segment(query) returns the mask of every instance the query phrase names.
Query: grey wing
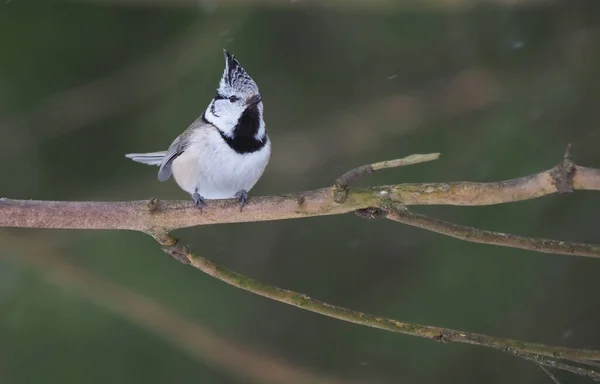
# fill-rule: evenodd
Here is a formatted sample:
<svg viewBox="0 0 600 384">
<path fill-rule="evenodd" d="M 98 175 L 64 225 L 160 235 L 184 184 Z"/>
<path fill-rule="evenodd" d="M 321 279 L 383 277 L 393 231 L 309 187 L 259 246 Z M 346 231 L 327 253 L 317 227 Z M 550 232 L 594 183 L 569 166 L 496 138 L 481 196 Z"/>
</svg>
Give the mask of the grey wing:
<svg viewBox="0 0 600 384">
<path fill-rule="evenodd" d="M 176 138 L 168 149 L 162 160 L 158 173 L 158 181 L 163 182 L 170 178 L 172 174 L 172 168 L 171 168 L 173 160 L 174 160 L 183 153 L 187 144 L 186 140 L 182 140 L 185 136 L 185 132 Z"/>
</svg>

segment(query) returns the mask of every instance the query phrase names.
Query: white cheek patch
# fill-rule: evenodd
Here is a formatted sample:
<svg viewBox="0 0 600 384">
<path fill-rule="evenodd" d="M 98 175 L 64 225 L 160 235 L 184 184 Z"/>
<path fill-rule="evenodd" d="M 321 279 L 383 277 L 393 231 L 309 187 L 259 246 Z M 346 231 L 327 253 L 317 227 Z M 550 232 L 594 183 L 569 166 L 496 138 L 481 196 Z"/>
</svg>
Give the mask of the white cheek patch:
<svg viewBox="0 0 600 384">
<path fill-rule="evenodd" d="M 231 103 L 229 100 L 225 99 L 215 100 L 210 104 L 205 113 L 205 119 L 226 135 L 231 136 L 236 126 L 239 119 L 242 115 L 244 111 L 244 107 L 242 102 Z"/>
<path fill-rule="evenodd" d="M 215 117 L 220 117 L 220 113 L 217 113 L 215 104 L 213 103 L 212 103 L 209 108 L 210 110 L 210 114 Z"/>
</svg>

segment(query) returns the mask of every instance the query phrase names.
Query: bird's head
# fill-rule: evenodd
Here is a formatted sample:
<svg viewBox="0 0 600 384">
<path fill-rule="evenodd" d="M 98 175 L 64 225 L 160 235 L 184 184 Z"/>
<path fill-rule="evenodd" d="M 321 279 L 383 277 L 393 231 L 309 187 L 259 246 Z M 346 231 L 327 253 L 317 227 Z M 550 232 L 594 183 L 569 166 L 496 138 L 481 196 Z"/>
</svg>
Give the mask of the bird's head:
<svg viewBox="0 0 600 384">
<path fill-rule="evenodd" d="M 257 84 L 248 74 L 233 55 L 224 50 L 225 62 L 225 68 L 215 96 L 204 113 L 204 119 L 220 130 L 222 134 L 231 138 L 237 135 L 249 137 L 254 136 L 257 140 L 265 136 L 265 125 L 263 119 L 263 107 L 262 98 Z"/>
</svg>

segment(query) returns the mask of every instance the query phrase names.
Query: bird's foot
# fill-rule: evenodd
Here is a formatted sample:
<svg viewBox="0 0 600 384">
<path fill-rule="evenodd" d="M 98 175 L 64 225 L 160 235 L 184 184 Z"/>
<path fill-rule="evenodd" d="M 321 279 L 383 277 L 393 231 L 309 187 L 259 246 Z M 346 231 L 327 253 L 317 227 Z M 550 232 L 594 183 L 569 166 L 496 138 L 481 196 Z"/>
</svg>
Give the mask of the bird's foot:
<svg viewBox="0 0 600 384">
<path fill-rule="evenodd" d="M 248 192 L 245 190 L 241 190 L 235 194 L 235 197 L 239 200 L 240 206 L 240 211 L 242 211 L 243 207 L 244 207 L 248 200 Z"/>
<path fill-rule="evenodd" d="M 201 213 L 202 213 L 203 207 L 206 205 L 205 202 L 204 198 L 196 191 L 192 196 L 192 198 L 197 208 L 198 207 L 199 208 Z"/>
</svg>

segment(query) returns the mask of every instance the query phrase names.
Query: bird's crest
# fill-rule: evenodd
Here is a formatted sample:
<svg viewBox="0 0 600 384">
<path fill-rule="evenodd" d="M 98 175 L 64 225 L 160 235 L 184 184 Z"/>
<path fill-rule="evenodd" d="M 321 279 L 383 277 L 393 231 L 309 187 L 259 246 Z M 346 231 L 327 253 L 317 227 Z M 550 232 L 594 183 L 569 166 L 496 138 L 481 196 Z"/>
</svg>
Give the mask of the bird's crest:
<svg viewBox="0 0 600 384">
<path fill-rule="evenodd" d="M 252 79 L 234 56 L 224 49 L 225 63 L 225 69 L 219 85 L 219 90 L 226 94 L 230 93 L 229 91 L 236 91 L 251 94 L 255 94 L 259 92 L 258 87 L 254 80 Z"/>
</svg>

